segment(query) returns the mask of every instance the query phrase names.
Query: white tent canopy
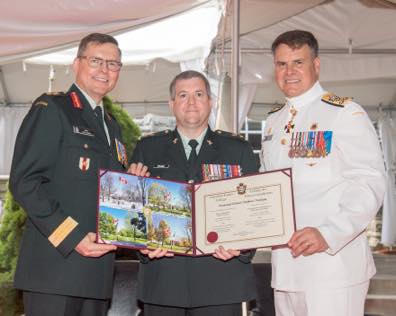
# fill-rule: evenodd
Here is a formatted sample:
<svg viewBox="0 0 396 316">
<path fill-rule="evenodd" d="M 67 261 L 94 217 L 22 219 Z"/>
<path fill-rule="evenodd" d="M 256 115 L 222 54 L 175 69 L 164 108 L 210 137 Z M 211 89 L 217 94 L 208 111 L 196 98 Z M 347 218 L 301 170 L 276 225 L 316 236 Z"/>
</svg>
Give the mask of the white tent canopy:
<svg viewBox="0 0 396 316">
<path fill-rule="evenodd" d="M 271 44 L 275 36 L 289 30 L 296 29 L 310 30 L 319 39 L 321 67 L 320 80 L 326 88 L 339 94 L 354 97 L 357 102 L 368 108 L 377 108 L 379 104 L 387 105 L 395 105 L 396 101 L 396 30 L 396 5 L 380 1 L 336 0 L 324 3 L 280 22 L 245 35 L 241 37 L 241 46 L 246 53 L 242 54 L 242 68 L 241 83 L 245 85 L 256 85 L 258 90 L 253 101 L 267 104 L 283 102 L 283 96 L 274 88 L 273 77 L 273 62 L 270 50 Z"/>
<path fill-rule="evenodd" d="M 21 59 L 48 51 L 52 51 L 67 46 L 75 46 L 84 35 L 94 32 L 113 33 L 128 29 L 168 17 L 209 1 L 205 0 L 159 0 L 96 0 L 90 1 L 70 0 L 66 1 L 58 0 L 42 0 L 38 1 L 20 0 L 2 0 L 0 4 L 0 64 Z"/>
<path fill-rule="evenodd" d="M 23 63 L 22 60 L 76 45 L 81 37 L 91 32 L 108 32 L 121 35 L 123 30 L 135 29 L 137 36 L 126 41 L 133 45 L 130 51 L 124 50 L 123 57 L 127 65 L 121 72 L 119 83 L 110 95 L 118 102 L 122 102 L 126 110 L 136 118 L 148 113 L 168 115 L 168 85 L 173 76 L 186 67 L 200 67 L 206 56 L 212 35 L 205 31 L 209 35 L 193 49 L 178 50 L 189 38 L 184 31 L 191 25 L 203 28 L 214 21 L 207 14 L 197 22 L 190 20 L 169 35 L 163 27 L 153 33 L 162 40 L 162 48 L 147 46 L 161 41 L 144 36 L 144 41 L 139 42 L 138 32 L 156 22 L 160 23 L 185 16 L 194 9 L 217 7 L 223 8 L 229 1 L 177 0 L 100 0 L 82 1 L 42 0 L 38 2 L 23 0 L 3 0 L 0 4 L 0 152 L 5 158 L 0 157 L 0 174 L 8 173 L 12 146 L 21 118 L 29 105 L 37 96 L 50 88 L 54 91 L 66 90 L 73 81 L 73 75 L 68 66 L 51 61 L 52 65 Z M 325 88 L 340 95 L 353 96 L 357 102 L 376 113 L 378 105 L 382 103 L 384 107 L 395 104 L 396 70 L 396 11 L 392 2 L 384 0 L 339 0 L 327 1 L 322 4 L 323 0 L 241 0 L 241 39 L 240 118 L 247 114 L 254 119 L 264 119 L 271 104 L 283 102 L 283 97 L 274 84 L 272 78 L 272 57 L 269 51 L 272 40 L 283 31 L 298 28 L 311 30 L 318 38 L 321 51 L 321 80 Z M 222 57 L 221 50 L 212 48 L 212 53 L 206 65 L 210 73 L 216 73 Z M 229 33 L 220 28 L 214 44 L 217 49 L 224 38 L 229 39 Z M 232 13 L 227 10 L 226 19 L 231 21 Z M 227 62 L 229 55 L 226 51 L 224 58 Z M 73 58 L 69 54 L 66 64 Z M 229 66 L 222 70 L 229 72 Z M 201 35 L 194 35 L 201 40 Z"/>
</svg>

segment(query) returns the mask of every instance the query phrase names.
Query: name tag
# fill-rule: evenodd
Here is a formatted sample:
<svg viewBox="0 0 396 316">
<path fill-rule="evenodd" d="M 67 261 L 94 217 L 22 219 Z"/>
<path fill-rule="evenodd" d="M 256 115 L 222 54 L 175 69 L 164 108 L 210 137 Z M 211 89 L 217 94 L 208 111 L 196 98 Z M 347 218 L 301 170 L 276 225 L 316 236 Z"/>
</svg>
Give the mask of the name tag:
<svg viewBox="0 0 396 316">
<path fill-rule="evenodd" d="M 170 165 L 168 164 L 159 164 L 154 166 L 153 165 L 153 169 L 165 169 L 170 168 Z"/>
<path fill-rule="evenodd" d="M 85 127 L 75 126 L 73 126 L 73 132 L 76 134 L 78 134 L 86 136 L 94 137 L 95 135 L 93 131 Z"/>
</svg>

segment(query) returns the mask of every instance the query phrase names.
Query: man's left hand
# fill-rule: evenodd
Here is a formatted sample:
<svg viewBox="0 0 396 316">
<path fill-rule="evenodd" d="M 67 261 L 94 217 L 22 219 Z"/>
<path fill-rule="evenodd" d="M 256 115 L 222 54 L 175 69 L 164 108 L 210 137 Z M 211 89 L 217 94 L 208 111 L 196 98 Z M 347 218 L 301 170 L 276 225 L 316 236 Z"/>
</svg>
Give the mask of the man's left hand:
<svg viewBox="0 0 396 316">
<path fill-rule="evenodd" d="M 132 163 L 129 167 L 128 171 L 127 172 L 133 175 L 140 176 L 144 176 L 148 177 L 150 176 L 150 172 L 148 171 L 148 167 L 139 162 L 140 163 Z"/>
<path fill-rule="evenodd" d="M 307 227 L 296 231 L 292 236 L 288 243 L 288 246 L 291 250 L 293 257 L 297 257 L 301 255 L 306 256 L 312 255 L 312 254 L 326 251 L 329 247 L 326 241 L 323 237 L 318 229 L 311 227 Z"/>
<path fill-rule="evenodd" d="M 216 249 L 215 248 L 215 252 L 212 256 L 216 258 L 225 261 L 227 261 L 231 259 L 240 255 L 240 251 L 239 250 L 227 249 L 227 251 L 224 247 L 220 246 Z"/>
</svg>

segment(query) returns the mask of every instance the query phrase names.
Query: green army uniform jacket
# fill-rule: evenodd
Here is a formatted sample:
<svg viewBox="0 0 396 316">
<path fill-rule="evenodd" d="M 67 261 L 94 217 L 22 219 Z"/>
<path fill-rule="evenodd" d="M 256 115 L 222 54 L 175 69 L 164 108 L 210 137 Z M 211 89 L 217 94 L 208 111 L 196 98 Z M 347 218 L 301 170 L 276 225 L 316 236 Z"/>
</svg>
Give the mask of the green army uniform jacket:
<svg viewBox="0 0 396 316">
<path fill-rule="evenodd" d="M 242 255 L 225 262 L 211 256 L 195 257 L 177 256 L 151 260 L 146 256 L 141 256 L 138 278 L 138 298 L 145 303 L 181 307 L 193 307 L 228 304 L 251 300 L 255 298 L 255 281 L 251 262 L 254 252 L 248 251 Z M 248 142 L 237 136 L 233 136 L 229 133 L 219 131 L 215 132 L 208 129 L 198 155 L 195 170 L 189 170 L 188 163 L 181 139 L 177 131 L 166 131 L 142 138 L 138 143 L 132 158 L 132 162 L 140 162 L 148 166 L 151 176 L 172 180 L 185 181 L 192 179 L 196 181 L 202 181 L 201 165 L 207 163 L 240 165 L 243 175 L 258 172 L 258 164 Z"/>
<path fill-rule="evenodd" d="M 103 131 L 96 120 L 92 108 L 79 89 L 74 84 L 67 93 L 43 94 L 33 104 L 22 124 L 17 137 L 10 176 L 10 189 L 16 200 L 28 214 L 14 282 L 15 287 L 22 290 L 64 295 L 103 299 L 110 298 L 112 293 L 114 253 L 110 253 L 98 258 L 81 257 L 74 249 L 87 233 L 96 231 L 96 221 L 98 182 L 98 168 L 106 168 L 116 170 L 124 170 L 123 166 L 118 160 L 116 148 L 116 139 L 121 141 L 121 133 L 119 125 L 107 112 L 104 116 L 111 140 L 110 145 Z"/>
</svg>

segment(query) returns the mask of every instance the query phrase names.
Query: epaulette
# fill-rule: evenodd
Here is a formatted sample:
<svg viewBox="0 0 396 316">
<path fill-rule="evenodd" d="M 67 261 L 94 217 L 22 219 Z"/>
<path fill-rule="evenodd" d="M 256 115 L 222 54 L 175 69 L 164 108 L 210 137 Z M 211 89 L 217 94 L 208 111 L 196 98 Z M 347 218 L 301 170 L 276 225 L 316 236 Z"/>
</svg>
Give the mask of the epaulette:
<svg viewBox="0 0 396 316">
<path fill-rule="evenodd" d="M 218 135 L 219 135 L 232 138 L 241 140 L 245 140 L 244 139 L 243 135 L 238 134 L 225 131 L 221 130 L 217 130 L 214 132 Z"/>
<path fill-rule="evenodd" d="M 57 92 L 48 92 L 44 93 L 45 95 L 50 96 L 62 96 L 66 94 L 65 92 L 61 91 Z"/>
<path fill-rule="evenodd" d="M 46 107 L 48 106 L 48 102 L 43 100 L 38 100 L 40 99 L 36 100 L 33 104 L 33 106 L 39 106 Z"/>
<path fill-rule="evenodd" d="M 284 103 L 283 105 L 279 105 L 271 109 L 267 114 L 271 114 L 276 112 L 282 109 L 285 105 Z"/>
<path fill-rule="evenodd" d="M 326 103 L 339 107 L 343 107 L 354 98 L 350 97 L 340 97 L 332 93 L 327 93 L 322 96 L 321 100 Z"/>
<path fill-rule="evenodd" d="M 167 129 L 162 131 L 150 133 L 143 136 L 141 136 L 141 140 L 142 139 L 158 136 L 162 136 L 169 135 L 171 132 L 171 130 Z"/>
</svg>

